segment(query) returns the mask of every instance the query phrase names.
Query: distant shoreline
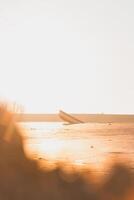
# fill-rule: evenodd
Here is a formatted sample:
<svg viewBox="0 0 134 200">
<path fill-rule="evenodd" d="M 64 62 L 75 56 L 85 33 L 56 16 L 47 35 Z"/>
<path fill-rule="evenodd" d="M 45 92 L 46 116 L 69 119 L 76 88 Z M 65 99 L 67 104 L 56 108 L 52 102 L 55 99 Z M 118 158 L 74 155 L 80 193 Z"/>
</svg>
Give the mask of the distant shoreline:
<svg viewBox="0 0 134 200">
<path fill-rule="evenodd" d="M 94 123 L 134 123 L 134 115 L 130 115 L 114 114 L 70 114 L 73 116 L 85 122 L 85 123 L 89 122 Z M 34 114 L 27 113 L 23 114 L 23 113 L 21 114 L 15 114 L 14 116 L 16 120 L 16 121 L 21 122 L 63 122 L 63 121 L 59 116 L 58 114 L 38 114 L 32 113 Z"/>
</svg>

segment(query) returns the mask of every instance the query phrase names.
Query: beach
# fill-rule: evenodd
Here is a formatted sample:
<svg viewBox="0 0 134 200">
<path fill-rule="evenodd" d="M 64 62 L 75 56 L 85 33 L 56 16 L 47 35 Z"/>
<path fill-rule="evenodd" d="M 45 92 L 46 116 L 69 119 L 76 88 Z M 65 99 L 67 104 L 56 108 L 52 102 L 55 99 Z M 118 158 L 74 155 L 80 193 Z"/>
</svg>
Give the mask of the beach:
<svg viewBox="0 0 134 200">
<path fill-rule="evenodd" d="M 134 138 L 133 134 L 134 130 L 134 124 L 130 123 L 86 123 L 69 125 L 62 123 L 21 123 L 16 123 L 12 114 L 1 108 L 0 129 L 1 133 L 0 144 L 0 153 L 1 157 L 0 162 L 0 199 L 4 200 L 13 199 L 15 200 L 20 199 L 27 199 L 67 200 L 71 200 L 75 199 L 82 200 L 123 200 L 132 200 L 134 196 L 134 176 L 133 167 L 134 162 L 133 158 L 134 152 L 133 153 Z"/>
<path fill-rule="evenodd" d="M 65 125 L 62 123 L 46 123 L 42 122 L 33 123 L 21 123 L 21 125 L 25 130 L 24 134 L 25 148 L 27 153 L 35 159 L 40 161 L 42 163 L 47 160 L 52 164 L 58 162 L 62 162 L 71 163 L 77 166 L 88 166 L 93 168 L 100 172 L 106 172 L 106 164 L 111 160 L 115 161 L 121 159 L 124 163 L 128 162 L 132 170 L 134 167 L 134 123 L 89 123 L 69 125 Z"/>
</svg>

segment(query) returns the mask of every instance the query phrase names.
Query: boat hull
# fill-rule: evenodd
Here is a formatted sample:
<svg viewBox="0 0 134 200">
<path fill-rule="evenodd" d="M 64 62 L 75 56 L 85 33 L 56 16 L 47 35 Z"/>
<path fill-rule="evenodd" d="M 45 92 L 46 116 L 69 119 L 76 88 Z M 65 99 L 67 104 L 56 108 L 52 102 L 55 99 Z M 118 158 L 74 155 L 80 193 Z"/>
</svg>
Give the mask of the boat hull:
<svg viewBox="0 0 134 200">
<path fill-rule="evenodd" d="M 73 116 L 65 112 L 60 110 L 59 113 L 59 117 L 64 121 L 69 123 L 70 124 L 84 123 L 84 122 Z"/>
</svg>

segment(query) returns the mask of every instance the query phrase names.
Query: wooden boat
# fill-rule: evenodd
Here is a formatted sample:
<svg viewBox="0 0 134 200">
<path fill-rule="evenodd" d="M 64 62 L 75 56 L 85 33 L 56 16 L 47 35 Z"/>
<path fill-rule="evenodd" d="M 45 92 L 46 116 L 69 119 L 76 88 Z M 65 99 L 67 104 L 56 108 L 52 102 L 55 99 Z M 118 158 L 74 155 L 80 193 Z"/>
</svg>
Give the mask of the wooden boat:
<svg viewBox="0 0 134 200">
<path fill-rule="evenodd" d="M 59 117 L 64 121 L 68 122 L 70 124 L 85 123 L 84 122 L 73 116 L 61 110 L 59 112 Z"/>
</svg>

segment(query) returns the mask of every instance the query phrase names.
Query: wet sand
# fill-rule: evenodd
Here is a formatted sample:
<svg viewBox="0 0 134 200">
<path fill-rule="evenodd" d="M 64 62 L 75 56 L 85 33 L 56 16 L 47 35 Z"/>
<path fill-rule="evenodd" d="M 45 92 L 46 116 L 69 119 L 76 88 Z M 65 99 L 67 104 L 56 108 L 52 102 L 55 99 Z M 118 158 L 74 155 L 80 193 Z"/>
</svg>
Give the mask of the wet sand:
<svg viewBox="0 0 134 200">
<path fill-rule="evenodd" d="M 108 162 L 112 160 L 116 160 L 121 159 L 123 163 L 129 162 L 130 168 L 134 169 L 134 123 L 84 123 L 86 124 L 66 125 L 48 133 L 44 129 L 38 130 L 33 130 L 25 134 L 25 148 L 29 155 L 30 155 L 35 159 L 40 160 L 41 164 L 42 162 L 48 159 L 51 164 L 52 164 L 58 161 L 63 162 L 72 163 L 78 166 L 84 166 L 88 165 L 99 171 L 105 172 L 105 167 Z"/>
</svg>

